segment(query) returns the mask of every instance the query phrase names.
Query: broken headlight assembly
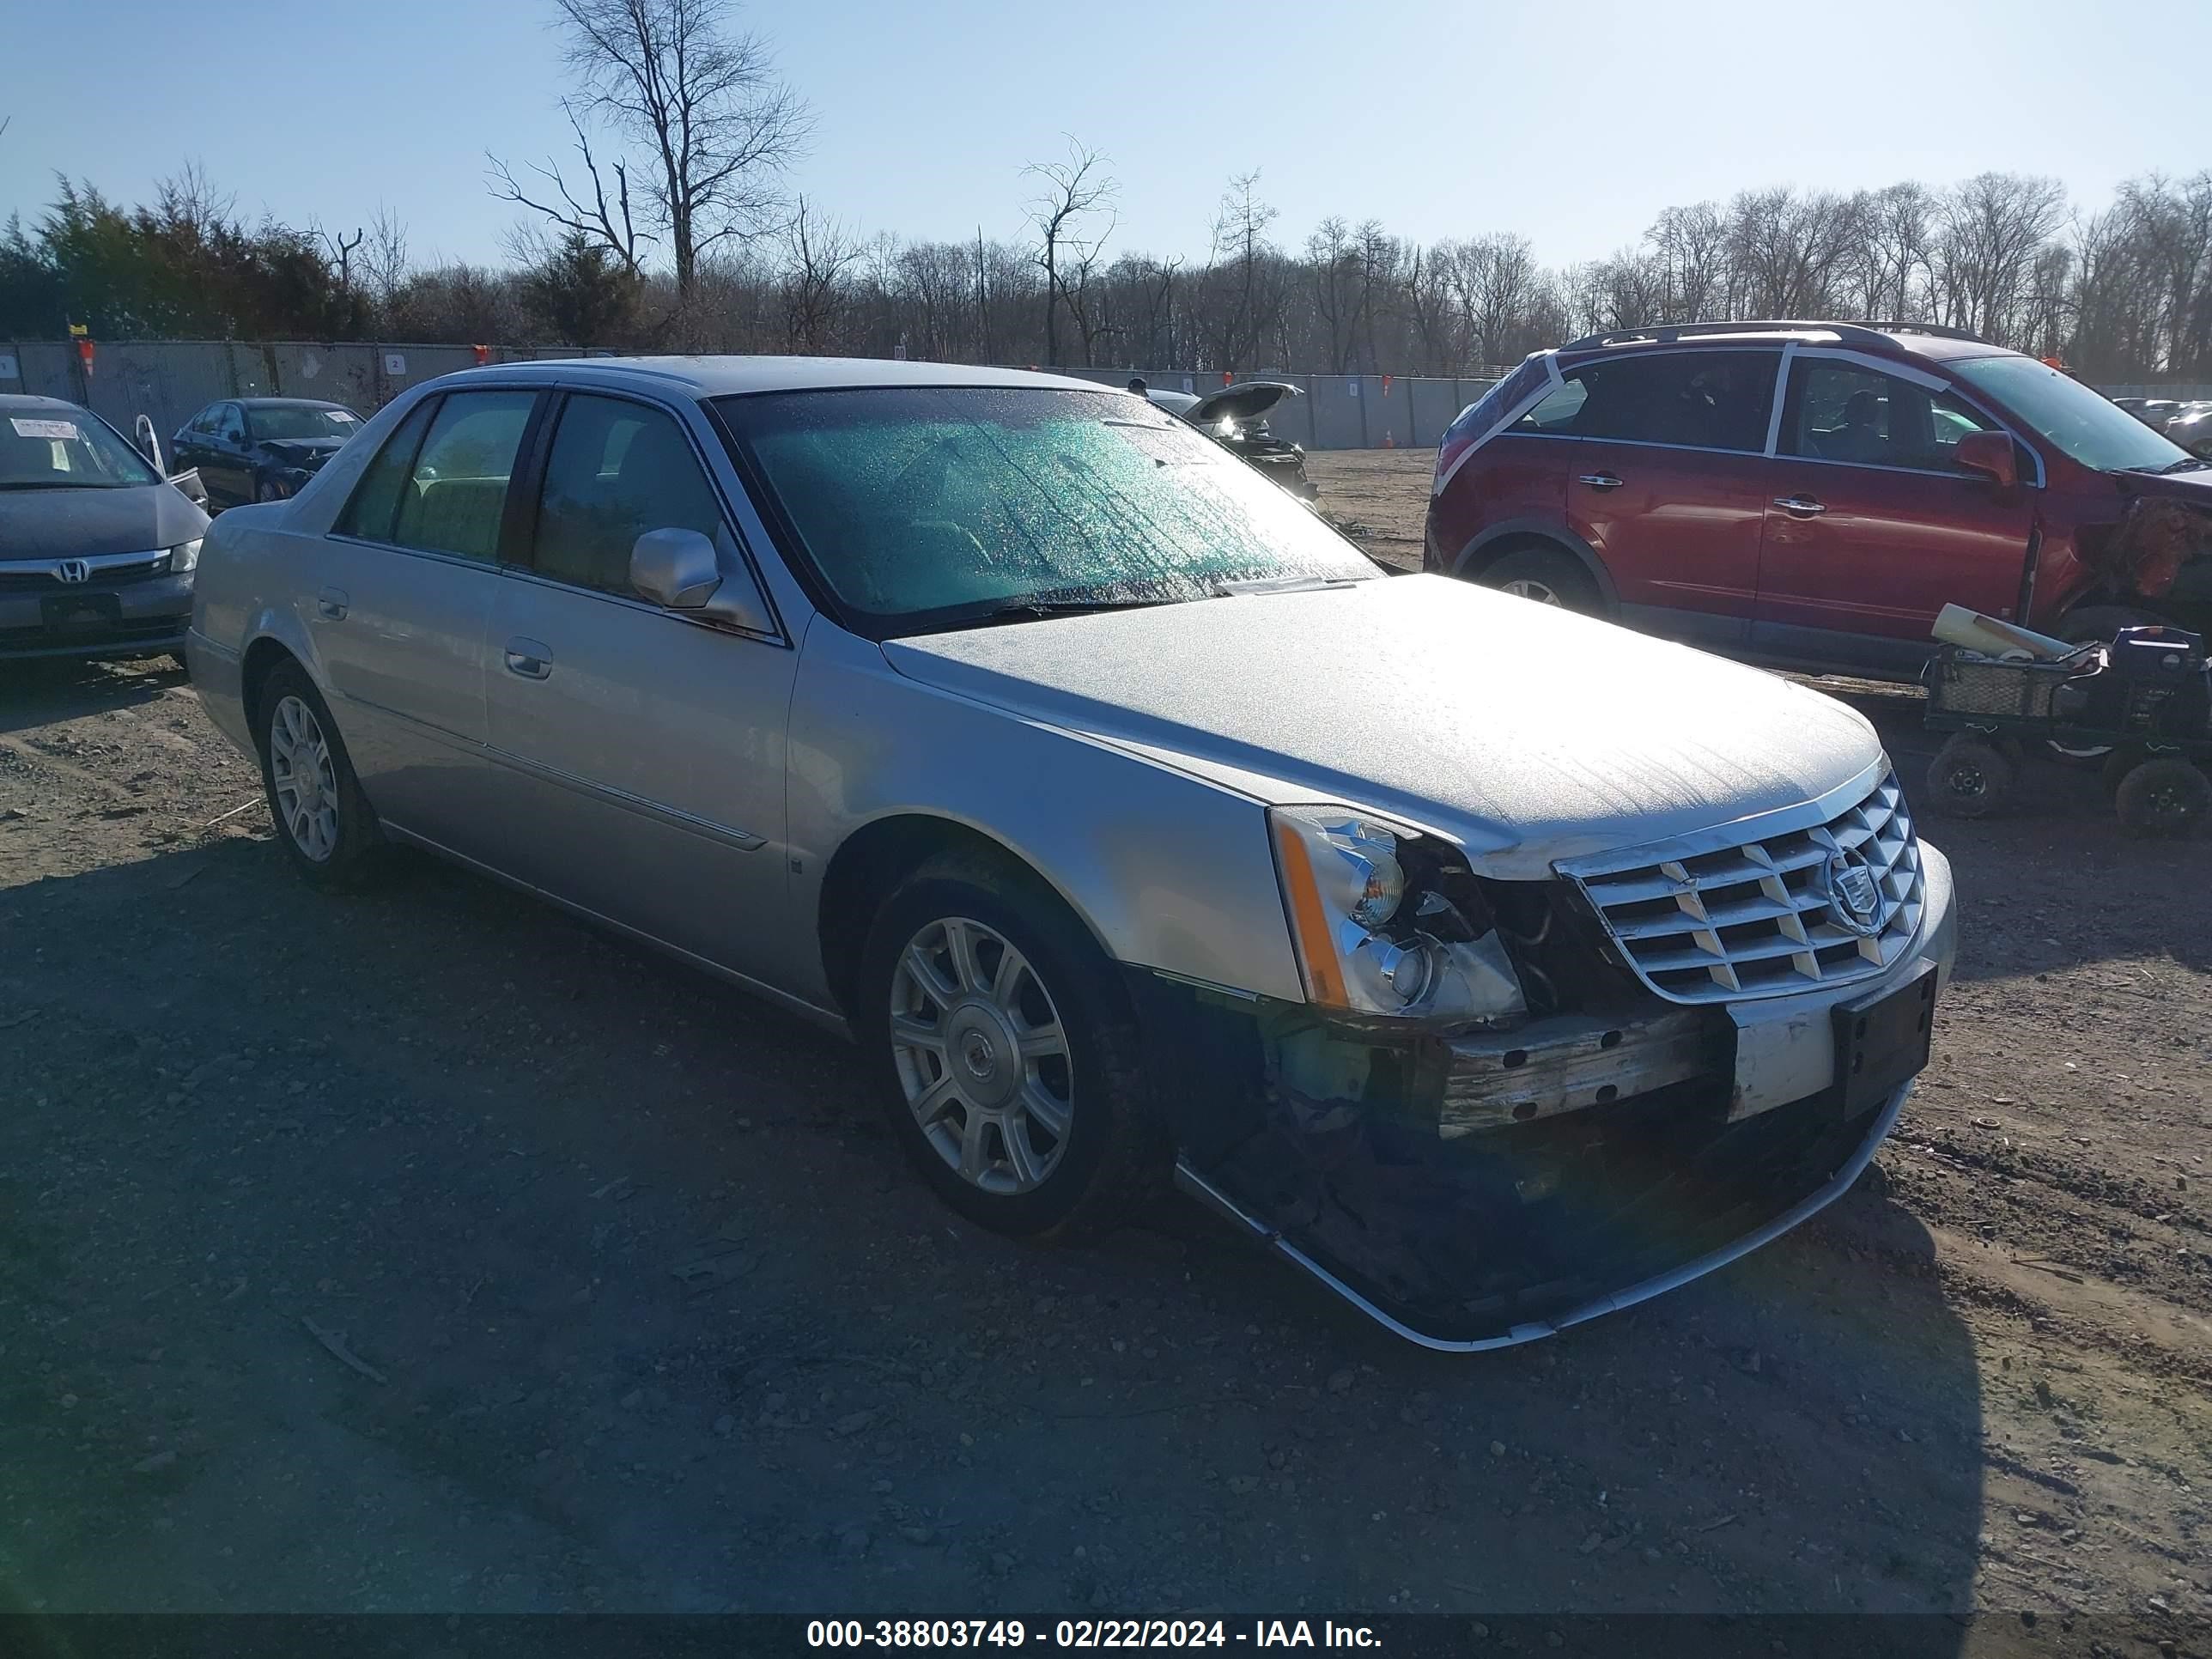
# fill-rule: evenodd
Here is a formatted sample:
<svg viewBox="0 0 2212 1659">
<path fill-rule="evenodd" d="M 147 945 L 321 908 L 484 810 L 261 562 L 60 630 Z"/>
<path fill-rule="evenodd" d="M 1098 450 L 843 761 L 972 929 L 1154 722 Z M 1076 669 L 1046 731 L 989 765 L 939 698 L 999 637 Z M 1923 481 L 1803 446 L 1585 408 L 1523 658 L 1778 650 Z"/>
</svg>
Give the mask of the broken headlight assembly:
<svg viewBox="0 0 2212 1659">
<path fill-rule="evenodd" d="M 1439 1028 L 1506 1024 L 1526 1018 L 1527 1004 L 1514 964 L 1462 854 L 1449 842 L 1382 821 L 1346 806 L 1298 806 L 1271 808 L 1270 818 L 1285 896 L 1309 1001 L 1318 1007 L 1362 1019 L 1418 1020 Z"/>
</svg>

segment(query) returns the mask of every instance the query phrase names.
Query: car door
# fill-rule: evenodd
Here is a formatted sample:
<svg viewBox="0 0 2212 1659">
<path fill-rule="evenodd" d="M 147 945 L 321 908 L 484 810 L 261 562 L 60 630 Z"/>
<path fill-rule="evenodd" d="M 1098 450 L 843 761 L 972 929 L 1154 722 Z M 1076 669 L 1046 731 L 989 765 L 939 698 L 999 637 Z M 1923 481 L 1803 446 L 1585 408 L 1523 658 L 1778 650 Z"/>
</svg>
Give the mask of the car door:
<svg viewBox="0 0 2212 1659">
<path fill-rule="evenodd" d="M 200 467 L 204 486 L 206 481 L 207 441 L 216 423 L 218 404 L 210 404 L 202 408 L 173 435 L 168 465 L 172 473 Z"/>
<path fill-rule="evenodd" d="M 330 535 L 317 544 L 313 569 L 301 571 L 301 602 L 333 711 L 368 796 L 380 815 L 405 831 L 471 858 L 493 861 L 483 684 L 486 626 L 501 578 L 497 556 L 509 514 L 509 482 L 542 394 L 520 388 L 461 391 L 427 398 L 397 427 L 364 471 Z"/>
<path fill-rule="evenodd" d="M 226 402 L 216 406 L 215 428 L 206 438 L 206 460 L 199 464 L 204 484 L 213 497 L 228 506 L 252 501 L 254 495 L 244 413 L 238 404 Z"/>
<path fill-rule="evenodd" d="M 1770 482 L 1752 644 L 1755 654 L 1818 666 L 1889 673 L 1913 672 L 1934 647 L 1928 629 L 1945 603 L 2004 616 L 2016 602 L 2036 507 L 2032 458 L 2022 456 L 2022 482 L 2008 487 L 1957 466 L 1952 457 L 1964 433 L 2002 428 L 1935 376 L 1861 357 L 1808 350 L 1794 356 Z"/>
<path fill-rule="evenodd" d="M 1583 365 L 1547 401 L 1581 400 L 1571 416 L 1549 429 L 1572 433 L 1577 441 L 1566 491 L 1569 524 L 1600 556 L 1616 587 L 1622 620 L 1650 631 L 1722 649 L 1740 646 L 1747 635 L 1755 597 L 1765 505 L 1769 496 L 1765 447 L 1780 350 L 1760 349 L 1646 351 Z M 1546 409 L 1540 404 L 1529 417 L 1542 425 Z"/>
<path fill-rule="evenodd" d="M 769 617 L 702 444 L 684 411 L 624 397 L 574 391 L 554 413 L 523 562 L 499 584 L 489 636 L 487 684 L 490 746 L 503 773 L 502 828 L 516 872 L 562 901 L 744 976 L 770 985 L 789 982 L 788 884 L 784 860 L 786 726 L 797 654 L 773 626 L 751 633 L 664 609 L 641 598 L 629 583 L 630 551 L 640 535 L 668 527 L 696 531 L 716 543 L 724 582 L 748 591 Z"/>
</svg>

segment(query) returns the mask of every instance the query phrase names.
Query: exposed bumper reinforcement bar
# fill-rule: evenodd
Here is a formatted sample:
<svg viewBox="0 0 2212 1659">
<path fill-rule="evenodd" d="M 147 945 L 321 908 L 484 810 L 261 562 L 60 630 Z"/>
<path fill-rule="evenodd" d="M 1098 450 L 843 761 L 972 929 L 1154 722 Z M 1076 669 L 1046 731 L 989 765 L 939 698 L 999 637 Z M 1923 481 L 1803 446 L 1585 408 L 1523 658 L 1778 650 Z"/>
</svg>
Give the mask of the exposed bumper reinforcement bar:
<svg viewBox="0 0 2212 1659">
<path fill-rule="evenodd" d="M 1449 1352 L 1477 1352 L 1516 1346 L 1557 1334 L 1560 1330 L 1658 1296 L 1733 1262 L 1796 1227 L 1844 1194 L 1865 1170 L 1899 1115 L 1913 1085 L 1902 1084 L 1882 1106 L 1853 1153 L 1826 1183 L 1790 1209 L 1738 1238 L 1675 1267 L 1619 1291 L 1608 1292 L 1551 1320 L 1516 1325 L 1499 1335 L 1469 1340 L 1439 1338 L 1425 1334 L 1388 1312 L 1322 1265 L 1267 1222 L 1249 1214 L 1182 1158 L 1175 1167 L 1177 1184 L 1251 1237 L 1280 1255 L 1394 1334 L 1425 1348 Z"/>
</svg>

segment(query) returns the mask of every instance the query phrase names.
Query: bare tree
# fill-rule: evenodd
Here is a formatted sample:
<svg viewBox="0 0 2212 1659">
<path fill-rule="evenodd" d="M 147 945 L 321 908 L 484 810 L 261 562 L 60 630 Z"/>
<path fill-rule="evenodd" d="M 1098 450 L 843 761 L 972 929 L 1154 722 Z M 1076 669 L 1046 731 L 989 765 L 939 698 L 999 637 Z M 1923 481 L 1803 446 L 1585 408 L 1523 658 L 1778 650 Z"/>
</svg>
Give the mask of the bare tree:
<svg viewBox="0 0 2212 1659">
<path fill-rule="evenodd" d="M 1092 332 L 1085 306 L 1078 298 L 1087 286 L 1097 258 L 1113 227 L 1111 207 L 1119 183 L 1103 171 L 1108 159 L 1067 134 L 1068 157 L 1063 161 L 1032 163 L 1024 168 L 1024 176 L 1039 181 L 1040 192 L 1024 205 L 1027 217 L 1042 240 L 1036 258 L 1046 276 L 1044 303 L 1045 363 L 1059 363 L 1057 317 L 1061 304 L 1069 304 L 1084 337 L 1087 361 Z M 1101 210 L 1109 213 L 1106 229 L 1085 239 L 1084 228 Z M 1076 284 L 1067 281 L 1069 269 L 1076 275 Z"/>
<path fill-rule="evenodd" d="M 1991 172 L 1978 175 L 1945 193 L 1939 203 L 1938 279 L 1942 321 L 1985 334 L 2000 344 L 2022 333 L 2021 303 L 2037 255 L 2063 221 L 2065 200 L 2063 186 L 2055 179 Z"/>
<path fill-rule="evenodd" d="M 784 271 L 782 283 L 787 344 L 790 349 L 817 354 L 833 343 L 848 301 L 847 287 L 850 274 L 866 258 L 864 246 L 833 219 L 821 217 L 803 195 L 796 198 L 793 213 L 783 233 Z"/>
<path fill-rule="evenodd" d="M 1213 223 L 1203 291 L 1214 322 L 1207 332 L 1213 343 L 1213 366 L 1227 372 L 1243 365 L 1256 367 L 1261 339 L 1278 320 L 1285 296 L 1279 276 L 1279 253 L 1267 234 L 1279 211 L 1258 196 L 1259 170 L 1233 176 L 1219 201 Z"/>
<path fill-rule="evenodd" d="M 1645 240 L 1656 258 L 1662 291 L 1661 310 L 1664 321 L 1699 322 L 1712 319 L 1723 295 L 1727 258 L 1728 224 L 1717 206 L 1710 201 L 1664 210 L 1646 234 Z"/>
<path fill-rule="evenodd" d="M 368 228 L 368 238 L 359 260 L 364 288 L 378 305 L 386 304 L 399 288 L 409 269 L 409 253 L 406 228 L 394 210 L 380 202 Z"/>
<path fill-rule="evenodd" d="M 317 224 L 312 228 L 329 251 L 330 259 L 336 270 L 339 289 L 349 293 L 353 287 L 353 256 L 363 244 L 364 230 L 357 227 L 349 238 L 342 234 L 334 235 Z"/>
<path fill-rule="evenodd" d="M 554 168 L 542 168 L 559 201 L 532 199 L 515 186 L 512 172 L 494 158 L 494 191 L 608 246 L 634 271 L 642 242 L 665 239 L 673 261 L 678 301 L 691 298 L 701 260 L 722 243 L 767 233 L 782 223 L 783 177 L 805 150 L 812 124 L 803 101 L 775 75 L 769 46 L 760 36 L 731 31 L 731 0 L 554 0 L 568 36 L 568 62 L 582 90 L 584 108 L 622 144 L 642 155 L 609 161 L 614 188 L 608 190 L 576 110 L 568 110 L 591 185 L 581 200 Z M 652 235 L 639 232 L 629 192 L 633 172 L 641 181 Z"/>
<path fill-rule="evenodd" d="M 531 170 L 544 180 L 550 192 L 536 198 L 526 192 L 507 163 L 488 151 L 492 191 L 497 198 L 532 209 L 566 231 L 578 234 L 611 252 L 631 275 L 639 273 L 643 249 L 659 239 L 637 225 L 631 199 L 628 162 L 618 158 L 605 163 L 606 172 L 573 104 L 565 99 L 561 106 L 570 124 L 588 185 L 581 200 L 557 165 L 532 163 Z"/>
</svg>

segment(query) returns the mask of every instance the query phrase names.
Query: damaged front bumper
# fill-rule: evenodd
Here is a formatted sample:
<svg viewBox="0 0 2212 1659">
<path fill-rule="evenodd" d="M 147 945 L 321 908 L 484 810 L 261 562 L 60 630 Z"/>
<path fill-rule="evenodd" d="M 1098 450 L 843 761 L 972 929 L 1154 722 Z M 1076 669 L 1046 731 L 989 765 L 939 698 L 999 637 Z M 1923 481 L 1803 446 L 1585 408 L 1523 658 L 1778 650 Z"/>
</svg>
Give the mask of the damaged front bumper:
<svg viewBox="0 0 2212 1659">
<path fill-rule="evenodd" d="M 1553 1015 L 1506 1031 L 1393 1041 L 1330 1025 L 1292 1006 L 1218 1007 L 1166 1039 L 1184 1051 L 1176 1075 L 1220 1088 L 1209 1111 L 1180 1124 L 1179 1185 L 1398 1334 L 1431 1348 L 1468 1352 L 1526 1342 L 1656 1295 L 1735 1261 L 1804 1221 L 1852 1186 L 1898 1117 L 1925 1053 L 1926 1023 L 1956 948 L 1948 864 L 1923 843 L 1928 891 L 1917 937 L 1885 975 L 1836 990 L 1691 1007 L 1649 998 L 1623 1008 Z"/>
</svg>

